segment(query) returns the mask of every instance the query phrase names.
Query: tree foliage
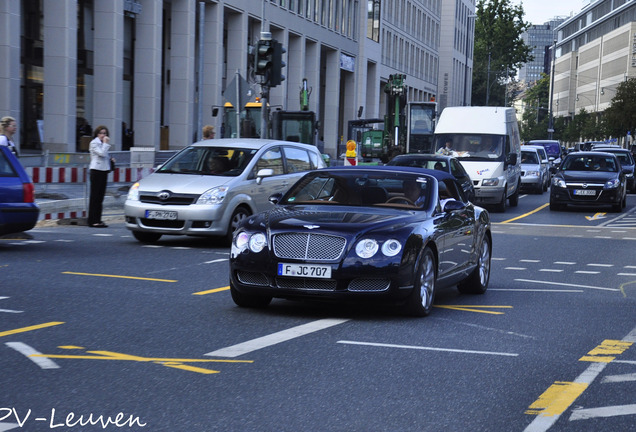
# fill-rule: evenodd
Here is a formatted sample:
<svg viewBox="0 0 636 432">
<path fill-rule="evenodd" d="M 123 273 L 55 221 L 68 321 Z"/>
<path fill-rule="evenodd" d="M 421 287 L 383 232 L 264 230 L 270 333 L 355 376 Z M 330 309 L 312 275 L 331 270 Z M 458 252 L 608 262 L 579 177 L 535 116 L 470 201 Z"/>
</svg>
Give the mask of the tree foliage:
<svg viewBox="0 0 636 432">
<path fill-rule="evenodd" d="M 506 99 L 506 82 L 515 77 L 521 65 L 531 60 L 531 49 L 523 40 L 521 36 L 530 25 L 522 20 L 524 14 L 522 5 L 513 6 L 510 0 L 479 0 L 476 6 L 475 43 L 473 71 L 473 86 L 472 97 L 473 105 L 482 105 L 503 106 Z"/>
<path fill-rule="evenodd" d="M 636 133 L 636 79 L 633 78 L 619 84 L 614 97 L 611 102 L 611 105 L 603 112 L 603 129 L 607 136 L 624 137 L 629 130 L 632 134 Z"/>
</svg>

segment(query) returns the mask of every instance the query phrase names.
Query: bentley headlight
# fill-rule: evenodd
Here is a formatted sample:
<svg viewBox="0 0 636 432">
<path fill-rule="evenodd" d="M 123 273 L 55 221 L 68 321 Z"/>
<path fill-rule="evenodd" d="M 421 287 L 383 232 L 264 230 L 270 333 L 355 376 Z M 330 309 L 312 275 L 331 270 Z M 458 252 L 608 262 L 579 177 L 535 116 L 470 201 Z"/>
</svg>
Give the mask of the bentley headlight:
<svg viewBox="0 0 636 432">
<path fill-rule="evenodd" d="M 357 243 L 355 250 L 357 255 L 361 258 L 370 258 L 374 256 L 377 252 L 379 248 L 378 241 L 371 239 L 363 239 Z"/>
<path fill-rule="evenodd" d="M 558 177 L 553 177 L 552 180 L 552 185 L 556 187 L 562 188 L 566 188 L 567 187 L 565 181 L 562 179 Z"/>
<path fill-rule="evenodd" d="M 396 255 L 401 251 L 402 247 L 401 243 L 398 240 L 394 239 L 390 239 L 383 243 L 382 248 L 381 247 L 382 252 L 385 256 L 392 257 Z"/>
<path fill-rule="evenodd" d="M 614 179 L 606 182 L 604 186 L 604 189 L 614 189 L 619 187 L 620 185 L 620 180 L 618 179 Z"/>
<path fill-rule="evenodd" d="M 139 201 L 139 182 L 136 182 L 135 184 L 131 186 L 128 192 L 127 199 L 127 200 L 138 201 Z"/>
<path fill-rule="evenodd" d="M 482 186 L 497 186 L 498 184 L 498 178 L 491 178 L 489 179 L 483 179 L 482 182 Z"/>
<path fill-rule="evenodd" d="M 245 231 L 238 233 L 235 237 L 233 242 L 235 246 L 238 250 L 239 252 L 243 250 L 247 247 L 249 240 L 249 236 Z"/>
<path fill-rule="evenodd" d="M 197 199 L 196 204 L 220 204 L 224 199 L 228 190 L 228 186 L 220 186 L 208 190 L 201 194 L 199 198 Z"/>
<path fill-rule="evenodd" d="M 256 233 L 251 235 L 249 239 L 249 248 L 252 252 L 257 253 L 263 250 L 267 244 L 266 237 L 263 233 Z"/>
</svg>

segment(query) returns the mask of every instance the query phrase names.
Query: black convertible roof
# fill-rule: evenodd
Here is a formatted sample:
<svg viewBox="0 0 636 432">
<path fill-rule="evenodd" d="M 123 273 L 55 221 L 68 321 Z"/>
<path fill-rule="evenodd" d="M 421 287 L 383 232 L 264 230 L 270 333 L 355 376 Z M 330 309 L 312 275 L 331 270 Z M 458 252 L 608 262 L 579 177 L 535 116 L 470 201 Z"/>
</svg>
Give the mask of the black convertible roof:
<svg viewBox="0 0 636 432">
<path fill-rule="evenodd" d="M 454 176 L 446 172 L 439 170 L 433 170 L 415 167 L 394 166 L 376 165 L 378 166 L 370 165 L 362 165 L 358 166 L 345 166 L 324 168 L 319 171 L 338 171 L 345 170 L 368 171 L 396 172 L 400 172 L 412 174 L 427 175 L 434 177 L 439 181 L 444 180 L 455 180 Z"/>
</svg>

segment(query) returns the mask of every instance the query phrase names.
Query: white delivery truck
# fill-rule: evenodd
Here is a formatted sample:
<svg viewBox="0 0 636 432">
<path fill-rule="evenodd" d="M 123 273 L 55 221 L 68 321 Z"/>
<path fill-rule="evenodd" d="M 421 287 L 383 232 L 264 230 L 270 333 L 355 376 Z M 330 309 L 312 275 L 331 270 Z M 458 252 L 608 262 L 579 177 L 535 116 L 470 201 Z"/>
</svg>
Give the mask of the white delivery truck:
<svg viewBox="0 0 636 432">
<path fill-rule="evenodd" d="M 492 206 L 498 211 L 505 211 L 506 199 L 513 208 L 518 205 L 521 173 L 520 166 L 520 141 L 519 130 L 514 108 L 506 107 L 473 107 L 446 107 L 438 120 L 434 136 L 434 148 L 439 153 L 456 156 L 468 173 L 475 187 L 475 204 Z"/>
</svg>

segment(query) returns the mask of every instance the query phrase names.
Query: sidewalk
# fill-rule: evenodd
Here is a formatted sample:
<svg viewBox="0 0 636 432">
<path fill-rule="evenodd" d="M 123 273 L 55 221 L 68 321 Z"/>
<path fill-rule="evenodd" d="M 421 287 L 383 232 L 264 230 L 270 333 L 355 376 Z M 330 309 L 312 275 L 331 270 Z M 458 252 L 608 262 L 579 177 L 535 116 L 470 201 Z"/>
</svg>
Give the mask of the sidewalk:
<svg viewBox="0 0 636 432">
<path fill-rule="evenodd" d="M 88 206 L 89 192 L 86 183 L 46 183 L 42 184 L 35 184 L 35 200 L 40 208 L 40 214 L 37 226 L 48 226 L 65 224 L 72 225 L 86 225 L 86 218 Z M 104 220 L 123 220 L 123 210 L 127 192 L 132 183 L 109 183 L 103 205 Z"/>
</svg>

